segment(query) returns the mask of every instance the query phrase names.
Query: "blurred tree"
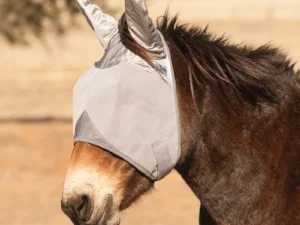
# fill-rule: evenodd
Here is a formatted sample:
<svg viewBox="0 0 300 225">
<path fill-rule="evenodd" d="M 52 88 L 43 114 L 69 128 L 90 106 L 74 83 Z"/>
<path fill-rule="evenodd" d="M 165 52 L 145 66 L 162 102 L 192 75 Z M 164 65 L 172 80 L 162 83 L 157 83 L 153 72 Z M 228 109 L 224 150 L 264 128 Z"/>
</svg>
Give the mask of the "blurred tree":
<svg viewBox="0 0 300 225">
<path fill-rule="evenodd" d="M 68 27 L 74 25 L 74 18 L 79 11 L 78 9 L 76 0 L 0 0 L 0 35 L 4 36 L 10 43 L 15 43 L 28 44 L 27 39 L 28 35 L 33 35 L 39 38 L 43 38 L 43 35 L 46 30 L 54 31 L 57 35 L 61 35 L 65 33 Z M 106 0 L 100 0 L 97 2 L 102 8 L 106 8 Z"/>
</svg>

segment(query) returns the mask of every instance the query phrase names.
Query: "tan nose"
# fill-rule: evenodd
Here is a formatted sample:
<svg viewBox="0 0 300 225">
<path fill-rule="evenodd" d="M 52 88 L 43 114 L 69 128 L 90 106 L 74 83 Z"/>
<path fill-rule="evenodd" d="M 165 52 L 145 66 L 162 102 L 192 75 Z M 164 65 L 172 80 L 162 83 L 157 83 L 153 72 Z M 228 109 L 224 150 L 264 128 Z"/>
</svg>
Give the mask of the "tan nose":
<svg viewBox="0 0 300 225">
<path fill-rule="evenodd" d="M 92 198 L 89 197 L 89 195 L 84 194 L 80 195 L 71 196 L 67 198 L 63 198 L 61 202 L 61 206 L 62 210 L 72 221 L 76 220 L 76 222 L 86 222 L 90 219 L 93 212 L 94 205 L 93 202 Z"/>
</svg>

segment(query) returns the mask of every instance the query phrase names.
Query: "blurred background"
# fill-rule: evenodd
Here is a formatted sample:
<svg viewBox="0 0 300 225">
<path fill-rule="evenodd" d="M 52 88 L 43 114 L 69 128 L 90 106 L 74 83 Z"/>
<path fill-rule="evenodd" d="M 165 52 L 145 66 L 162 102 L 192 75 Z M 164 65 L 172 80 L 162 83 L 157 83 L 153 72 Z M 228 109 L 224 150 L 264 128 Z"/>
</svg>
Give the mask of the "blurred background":
<svg viewBox="0 0 300 225">
<path fill-rule="evenodd" d="M 72 89 L 75 82 L 85 70 L 101 57 L 103 50 L 94 34 L 77 9 L 75 0 L 0 0 L 0 195 L 0 224 L 19 225 L 72 225 L 60 209 L 60 199 L 65 172 L 72 149 Z M 150 14 L 155 18 L 163 14 L 166 7 L 170 7 L 171 14 L 179 13 L 181 21 L 204 26 L 210 23 L 210 30 L 217 34 L 230 36 L 233 42 L 257 45 L 270 42 L 286 50 L 294 61 L 300 62 L 300 0 L 148 0 Z M 122 224 L 129 225 L 141 224 L 146 225 L 162 225 L 197 224 L 200 203 L 178 175 L 174 172 L 162 181 L 156 184 L 156 191 L 142 198 L 140 202 L 123 213 Z M 93 0 L 102 6 L 103 10 L 119 18 L 124 9 L 124 0 Z"/>
</svg>

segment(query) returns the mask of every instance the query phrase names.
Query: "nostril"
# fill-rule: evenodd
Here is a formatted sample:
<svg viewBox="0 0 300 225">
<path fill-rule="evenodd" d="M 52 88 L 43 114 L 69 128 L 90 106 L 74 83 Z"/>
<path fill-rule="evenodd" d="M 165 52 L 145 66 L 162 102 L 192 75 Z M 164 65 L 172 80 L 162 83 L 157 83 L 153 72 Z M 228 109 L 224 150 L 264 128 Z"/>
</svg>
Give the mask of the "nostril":
<svg viewBox="0 0 300 225">
<path fill-rule="evenodd" d="M 82 196 L 78 196 L 77 199 L 76 204 L 73 205 L 73 209 L 78 220 L 85 222 L 89 220 L 91 217 L 93 210 L 93 206 L 91 198 L 87 195 L 80 195 Z"/>
<path fill-rule="evenodd" d="M 82 203 L 78 206 L 77 211 L 81 211 L 84 207 L 87 203 L 88 205 L 88 197 L 85 195 L 83 195 L 82 198 Z"/>
<path fill-rule="evenodd" d="M 86 222 L 90 219 L 93 212 L 93 202 L 91 198 L 87 195 L 76 195 L 78 196 L 73 196 L 66 201 L 62 202 L 62 209 L 64 213 L 72 219 L 77 218 L 75 219 L 82 222 Z"/>
<path fill-rule="evenodd" d="M 88 221 L 91 217 L 93 211 L 92 207 L 93 208 L 92 202 L 89 196 L 88 195 L 85 195 L 81 196 L 81 199 L 76 206 L 74 206 L 76 216 L 79 220 L 84 222 Z"/>
</svg>

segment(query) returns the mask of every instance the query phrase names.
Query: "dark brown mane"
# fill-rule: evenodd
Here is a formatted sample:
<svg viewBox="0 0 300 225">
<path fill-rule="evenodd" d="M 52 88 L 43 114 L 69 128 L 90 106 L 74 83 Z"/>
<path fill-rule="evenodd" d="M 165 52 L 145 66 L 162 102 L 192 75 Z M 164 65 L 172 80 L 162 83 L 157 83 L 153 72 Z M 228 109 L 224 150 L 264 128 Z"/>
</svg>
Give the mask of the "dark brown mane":
<svg viewBox="0 0 300 225">
<path fill-rule="evenodd" d="M 207 28 L 201 29 L 195 26 L 189 26 L 186 24 L 179 24 L 177 16 L 170 18 L 167 13 L 157 21 L 157 27 L 164 36 L 167 42 L 173 44 L 184 57 L 189 72 L 192 93 L 194 98 L 195 87 L 194 83 L 201 87 L 204 82 L 222 89 L 223 94 L 227 97 L 228 89 L 235 93 L 238 98 L 240 98 L 253 105 L 260 103 L 273 103 L 278 101 L 278 94 L 282 88 L 281 77 L 295 74 L 294 65 L 281 50 L 268 44 L 256 48 L 249 46 L 243 46 L 230 44 L 224 36 L 220 37 L 216 37 L 209 33 Z M 122 16 L 119 27 L 122 41 L 127 48 L 153 66 L 151 53 L 140 46 L 134 41 L 129 32 L 125 18 Z"/>
</svg>

